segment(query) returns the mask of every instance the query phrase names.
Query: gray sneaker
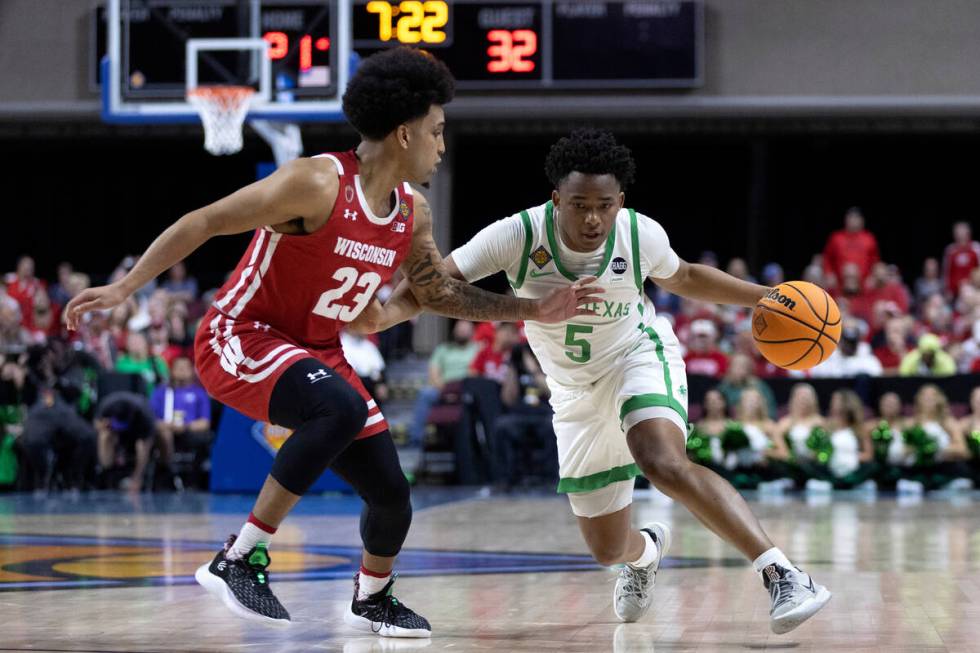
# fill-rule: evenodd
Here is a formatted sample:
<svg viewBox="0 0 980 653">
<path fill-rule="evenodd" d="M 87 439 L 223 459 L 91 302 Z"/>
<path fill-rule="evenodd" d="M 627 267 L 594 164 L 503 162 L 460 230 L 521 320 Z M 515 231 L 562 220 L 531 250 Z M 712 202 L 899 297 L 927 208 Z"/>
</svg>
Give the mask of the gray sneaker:
<svg viewBox="0 0 980 653">
<path fill-rule="evenodd" d="M 657 546 L 658 553 L 654 561 L 646 568 L 636 568 L 627 564 L 623 565 L 616 583 L 614 594 L 614 610 L 618 618 L 624 622 L 635 622 L 645 614 L 652 601 L 652 593 L 655 583 L 657 571 L 670 546 L 670 530 L 668 526 L 655 521 L 640 530 L 651 538 Z"/>
<path fill-rule="evenodd" d="M 809 575 L 797 568 L 787 569 L 775 563 L 763 568 L 762 574 L 764 585 L 770 594 L 772 605 L 770 613 L 770 623 L 772 632 L 776 634 L 784 634 L 791 631 L 815 614 L 829 601 L 832 595 L 826 588 L 813 582 Z"/>
</svg>

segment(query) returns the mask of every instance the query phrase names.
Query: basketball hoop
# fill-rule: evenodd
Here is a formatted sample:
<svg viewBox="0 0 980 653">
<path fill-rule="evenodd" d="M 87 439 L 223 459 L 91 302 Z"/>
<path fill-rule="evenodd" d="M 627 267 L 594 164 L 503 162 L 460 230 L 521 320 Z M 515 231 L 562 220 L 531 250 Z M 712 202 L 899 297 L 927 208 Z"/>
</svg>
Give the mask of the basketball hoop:
<svg viewBox="0 0 980 653">
<path fill-rule="evenodd" d="M 187 101 L 197 109 L 204 127 L 205 135 L 205 150 L 214 155 L 225 155 L 239 152 L 243 147 L 242 129 L 244 121 L 256 92 L 253 88 L 246 86 L 198 86 L 187 91 Z"/>
</svg>

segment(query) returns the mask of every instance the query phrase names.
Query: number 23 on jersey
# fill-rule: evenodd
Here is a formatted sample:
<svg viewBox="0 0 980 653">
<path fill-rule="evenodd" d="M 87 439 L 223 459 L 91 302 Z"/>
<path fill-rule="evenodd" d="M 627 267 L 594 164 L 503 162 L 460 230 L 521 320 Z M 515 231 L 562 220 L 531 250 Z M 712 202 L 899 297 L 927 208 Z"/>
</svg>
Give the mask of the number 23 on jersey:
<svg viewBox="0 0 980 653">
<path fill-rule="evenodd" d="M 361 275 L 354 267 L 344 267 L 336 270 L 333 275 L 333 279 L 341 282 L 340 286 L 326 291 L 322 294 L 313 310 L 314 314 L 344 322 L 351 322 L 361 313 L 373 296 L 381 281 L 380 275 L 374 272 L 365 272 Z M 361 290 L 349 300 L 352 304 L 339 303 L 354 287 Z"/>
</svg>

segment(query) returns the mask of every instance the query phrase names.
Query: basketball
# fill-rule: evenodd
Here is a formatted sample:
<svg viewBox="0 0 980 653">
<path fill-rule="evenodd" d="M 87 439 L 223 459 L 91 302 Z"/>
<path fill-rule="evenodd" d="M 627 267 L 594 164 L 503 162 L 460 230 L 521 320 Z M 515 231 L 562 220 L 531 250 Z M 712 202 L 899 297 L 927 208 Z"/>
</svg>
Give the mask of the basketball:
<svg viewBox="0 0 980 653">
<path fill-rule="evenodd" d="M 777 285 L 756 304 L 752 321 L 752 333 L 757 347 L 767 360 L 780 367 L 792 370 L 804 370 L 812 368 L 827 359 L 836 349 L 841 333 L 841 315 L 836 302 L 820 287 L 805 281 L 789 281 Z"/>
</svg>

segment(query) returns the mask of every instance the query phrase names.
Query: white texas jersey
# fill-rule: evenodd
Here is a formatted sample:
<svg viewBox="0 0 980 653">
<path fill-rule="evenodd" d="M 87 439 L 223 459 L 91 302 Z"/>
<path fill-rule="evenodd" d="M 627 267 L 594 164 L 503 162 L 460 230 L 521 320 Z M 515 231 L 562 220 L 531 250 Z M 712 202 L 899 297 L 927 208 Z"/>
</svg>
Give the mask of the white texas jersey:
<svg viewBox="0 0 980 653">
<path fill-rule="evenodd" d="M 617 360 L 641 342 L 652 338 L 649 327 L 655 318 L 654 307 L 642 290 L 644 278 L 668 278 L 678 270 L 679 259 L 670 246 L 666 233 L 658 223 L 630 209 L 620 210 L 604 246 L 592 253 L 583 254 L 571 251 L 561 242 L 553 203 L 543 204 L 487 226 L 469 242 L 452 253 L 453 260 L 465 279 L 470 282 L 504 270 L 517 297 L 539 298 L 557 286 L 567 286 L 581 277 L 593 275 L 598 278 L 597 285 L 605 289 L 601 302 L 588 306 L 598 315 L 576 317 L 566 323 L 550 324 L 528 322 L 525 327 L 529 343 L 547 376 L 562 385 L 591 384 L 615 367 Z"/>
</svg>

